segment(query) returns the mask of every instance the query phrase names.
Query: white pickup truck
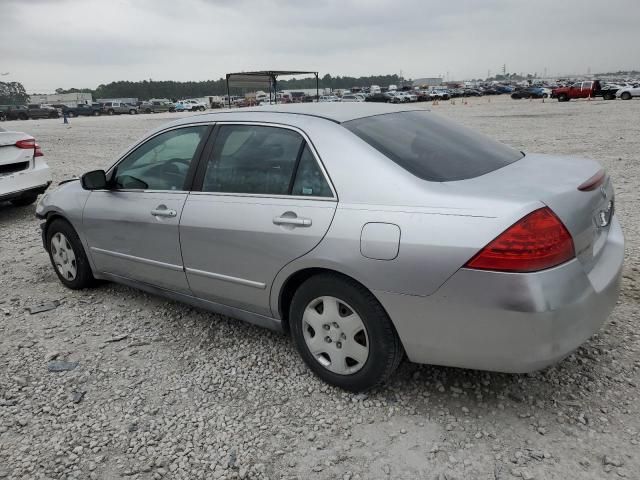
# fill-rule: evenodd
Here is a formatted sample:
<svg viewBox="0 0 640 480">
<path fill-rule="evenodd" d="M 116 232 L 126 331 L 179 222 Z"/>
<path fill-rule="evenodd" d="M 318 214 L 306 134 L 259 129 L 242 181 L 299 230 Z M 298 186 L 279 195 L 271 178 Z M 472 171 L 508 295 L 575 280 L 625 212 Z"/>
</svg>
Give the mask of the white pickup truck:
<svg viewBox="0 0 640 480">
<path fill-rule="evenodd" d="M 192 99 L 186 99 L 188 100 L 183 100 L 180 102 L 183 106 L 184 104 L 185 109 L 189 111 L 204 111 L 207 109 L 207 105 L 205 103 Z"/>
<path fill-rule="evenodd" d="M 9 201 L 15 206 L 26 206 L 36 201 L 37 196 L 45 191 L 51 183 L 52 179 L 50 170 L 44 158 L 42 150 L 33 137 L 25 133 L 9 131 L 0 128 L 0 202 Z"/>
</svg>

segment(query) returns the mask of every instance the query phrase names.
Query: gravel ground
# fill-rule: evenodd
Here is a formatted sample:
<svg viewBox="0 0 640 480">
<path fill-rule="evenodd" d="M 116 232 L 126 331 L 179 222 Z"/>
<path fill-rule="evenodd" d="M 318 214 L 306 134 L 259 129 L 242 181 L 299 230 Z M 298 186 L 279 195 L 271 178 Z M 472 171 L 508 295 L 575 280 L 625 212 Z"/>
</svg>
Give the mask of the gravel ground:
<svg viewBox="0 0 640 480">
<path fill-rule="evenodd" d="M 211 479 L 560 479 L 640 478 L 640 336 L 638 332 L 640 171 L 638 164 L 640 101 L 601 101 L 561 103 L 493 98 L 441 104 L 430 108 L 523 150 L 586 156 L 599 159 L 614 177 L 618 211 L 627 238 L 627 252 L 622 294 L 609 323 L 583 347 L 558 365 L 535 374 L 511 375 L 403 363 L 391 383 L 368 394 L 352 395 L 321 383 L 305 368 L 288 337 L 113 284 L 78 292 L 65 289 L 58 281 L 42 247 L 34 207 L 16 208 L 0 204 L 0 320 L 0 478 L 23 479 Z M 146 115 L 72 119 L 70 127 L 57 120 L 7 122 L 2 126 L 30 132 L 40 141 L 57 181 L 109 164 L 116 154 L 148 130 L 179 114 Z M 28 309 L 53 302 L 54 309 L 32 315 Z"/>
</svg>

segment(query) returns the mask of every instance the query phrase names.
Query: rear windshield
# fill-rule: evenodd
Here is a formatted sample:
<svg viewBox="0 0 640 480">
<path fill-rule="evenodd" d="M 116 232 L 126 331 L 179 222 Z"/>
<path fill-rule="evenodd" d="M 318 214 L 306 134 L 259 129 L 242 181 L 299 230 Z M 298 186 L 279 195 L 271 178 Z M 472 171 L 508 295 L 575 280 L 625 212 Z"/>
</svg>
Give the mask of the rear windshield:
<svg viewBox="0 0 640 480">
<path fill-rule="evenodd" d="M 473 178 L 496 170 L 514 162 L 523 157 L 522 153 L 507 146 L 426 111 L 409 111 L 372 116 L 345 122 L 342 125 L 406 170 L 424 180 L 443 182 Z"/>
</svg>

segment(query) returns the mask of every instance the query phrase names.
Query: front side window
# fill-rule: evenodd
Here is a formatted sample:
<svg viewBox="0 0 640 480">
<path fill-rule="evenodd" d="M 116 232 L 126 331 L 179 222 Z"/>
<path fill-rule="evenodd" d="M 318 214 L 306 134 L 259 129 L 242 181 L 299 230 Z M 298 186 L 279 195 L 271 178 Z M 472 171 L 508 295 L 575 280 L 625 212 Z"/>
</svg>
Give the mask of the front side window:
<svg viewBox="0 0 640 480">
<path fill-rule="evenodd" d="M 117 165 L 115 173 L 115 187 L 121 189 L 158 190 L 184 190 L 187 173 L 192 162 L 199 145 L 206 135 L 207 125 L 182 128 L 168 131 L 154 137 L 141 145 Z"/>
<path fill-rule="evenodd" d="M 284 195 L 288 194 L 291 180 L 304 140 L 300 134 L 288 129 L 267 126 L 249 125 L 222 125 L 217 134 L 212 155 L 208 163 L 203 184 L 203 191 L 235 193 Z"/>
</svg>

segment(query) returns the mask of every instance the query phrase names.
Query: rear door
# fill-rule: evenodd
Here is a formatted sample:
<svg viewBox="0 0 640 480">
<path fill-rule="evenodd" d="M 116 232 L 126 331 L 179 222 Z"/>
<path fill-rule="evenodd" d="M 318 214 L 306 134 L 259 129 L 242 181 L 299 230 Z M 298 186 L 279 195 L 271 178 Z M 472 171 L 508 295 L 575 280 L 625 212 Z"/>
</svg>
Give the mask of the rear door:
<svg viewBox="0 0 640 480">
<path fill-rule="evenodd" d="M 196 185 L 201 191 L 191 193 L 186 202 L 180 224 L 180 238 L 185 269 L 190 288 L 197 297 L 271 316 L 269 301 L 271 284 L 279 270 L 288 263 L 312 250 L 321 240 L 330 226 L 337 204 L 337 197 L 311 144 L 301 131 L 279 125 L 226 123 L 217 125 L 212 144 L 206 150 L 198 169 Z"/>
</svg>

